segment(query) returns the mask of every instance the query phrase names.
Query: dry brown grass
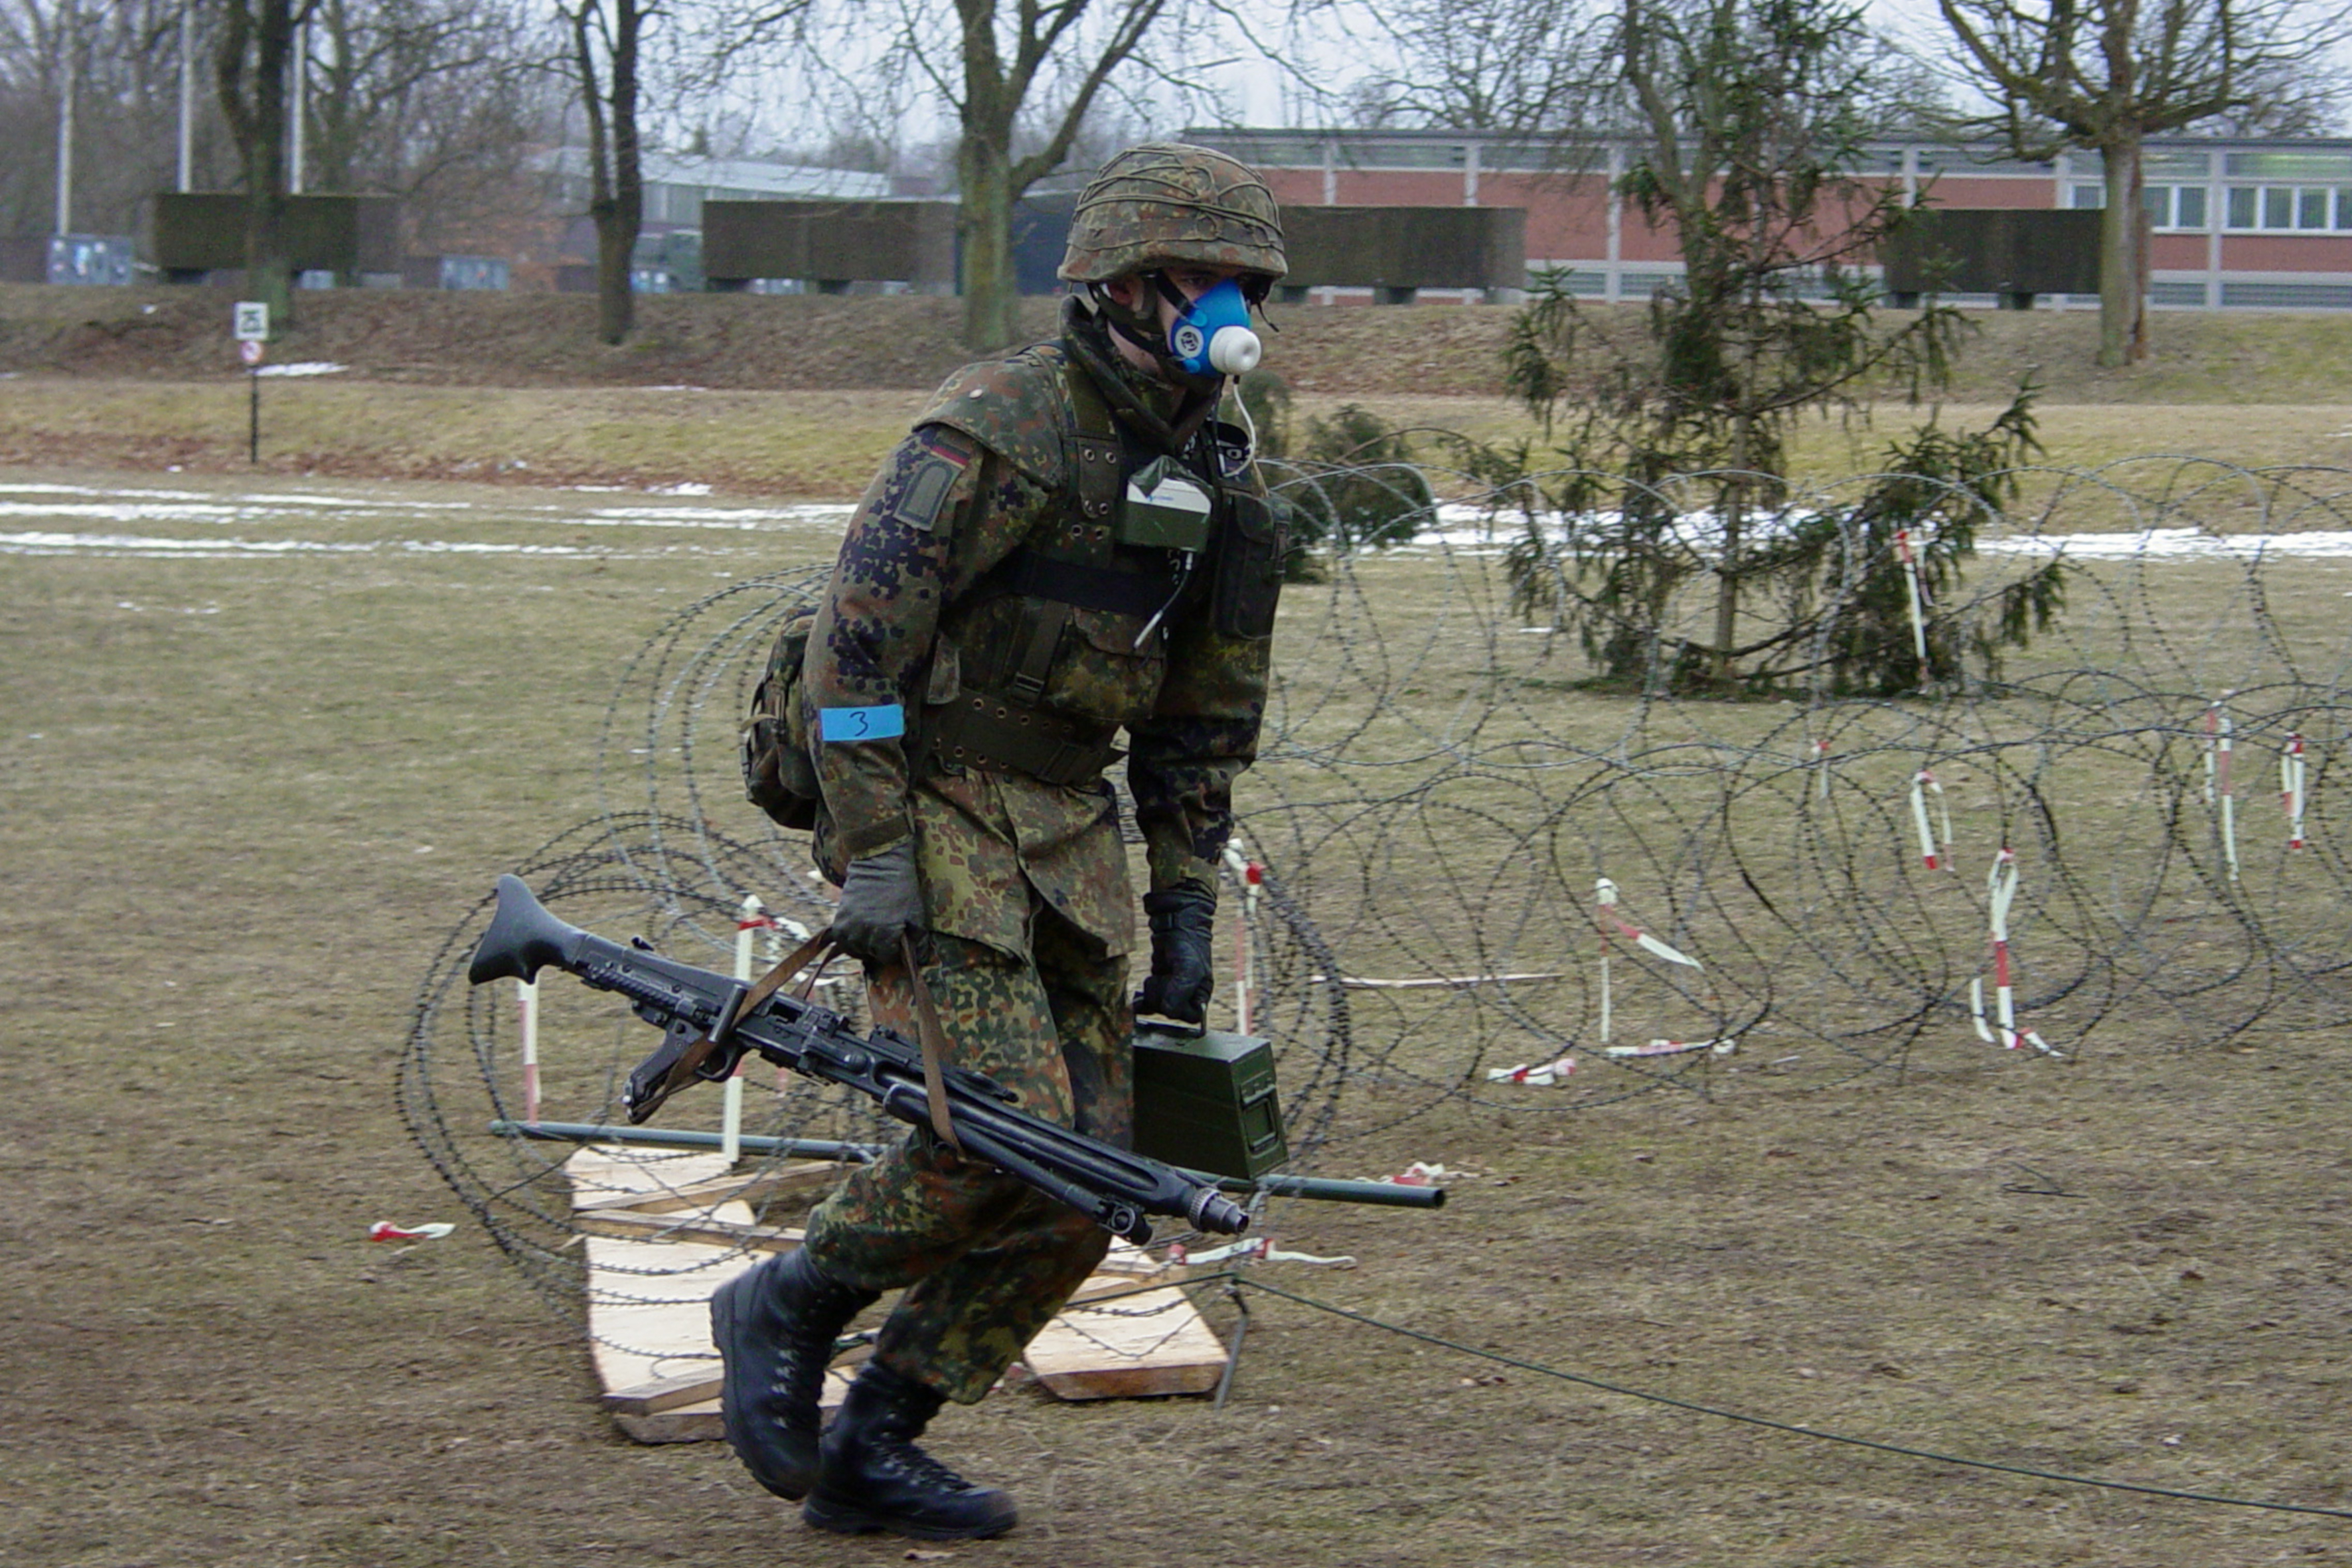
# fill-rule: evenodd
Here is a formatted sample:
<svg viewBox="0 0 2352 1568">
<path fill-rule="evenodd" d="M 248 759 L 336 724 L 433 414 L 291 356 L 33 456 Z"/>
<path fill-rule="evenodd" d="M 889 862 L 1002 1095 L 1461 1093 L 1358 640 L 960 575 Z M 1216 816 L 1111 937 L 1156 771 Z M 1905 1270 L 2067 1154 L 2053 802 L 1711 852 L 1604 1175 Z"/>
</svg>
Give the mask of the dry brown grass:
<svg viewBox="0 0 2352 1568">
<path fill-rule="evenodd" d="M 591 763 L 613 674 L 672 607 L 734 574 L 824 557 L 817 534 L 698 537 L 654 529 L 571 529 L 509 490 L 382 486 L 384 510 L 287 531 L 377 550 L 233 562 L 10 556 L 0 616 L 0 860 L 11 872 L 0 945 L 15 1005 L 7 1151 L 20 1190 L 0 1228 L 10 1507 L 0 1517 L 0 1560 L 47 1567 L 331 1564 L 903 1563 L 905 1542 L 811 1538 L 718 1447 L 634 1447 L 595 1411 L 582 1350 L 475 1231 L 407 1249 L 369 1246 L 369 1222 L 465 1217 L 404 1139 L 388 1092 L 415 986 L 440 939 L 501 869 L 594 807 Z M 2155 1036 L 2070 1068 L 1937 1038 L 1906 1075 L 1801 1094 L 1760 1077 L 1714 1100 L 1674 1092 L 1588 1112 L 1436 1110 L 1349 1149 L 1350 1175 L 1433 1158 L 1470 1172 L 1439 1215 L 1289 1205 L 1273 1221 L 1283 1243 L 1363 1260 L 1352 1273 L 1266 1272 L 1265 1279 L 1472 1347 L 1714 1406 L 1990 1461 L 2237 1497 L 2349 1508 L 2342 1354 L 2347 1214 L 2342 1037 L 2256 1032 L 2231 1048 L 2181 1054 Z M 940 1451 L 1022 1497 L 1021 1531 L 952 1556 L 1001 1564 L 1760 1564 L 1914 1568 L 2020 1561 L 2138 1568 L 2330 1560 L 2350 1552 L 2343 1521 L 2114 1493 L 1808 1441 L 1565 1382 L 1259 1297 L 1232 1406 L 1193 1401 L 1066 1406 L 1017 1392 L 942 1418 Z M 402 541 L 584 542 L 601 555 L 524 558 L 410 553 Z"/>
</svg>

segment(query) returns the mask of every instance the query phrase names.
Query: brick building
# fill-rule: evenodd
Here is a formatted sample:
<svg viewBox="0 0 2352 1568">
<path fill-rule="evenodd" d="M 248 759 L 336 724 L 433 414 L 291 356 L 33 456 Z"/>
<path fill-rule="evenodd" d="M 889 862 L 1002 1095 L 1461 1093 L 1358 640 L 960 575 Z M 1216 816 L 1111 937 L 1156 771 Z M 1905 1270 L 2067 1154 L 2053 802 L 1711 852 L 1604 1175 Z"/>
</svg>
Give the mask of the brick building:
<svg viewBox="0 0 2352 1568">
<path fill-rule="evenodd" d="M 1285 205 L 1481 205 L 1526 208 L 1528 266 L 1566 268 L 1574 291 L 1598 299 L 1639 299 L 1681 266 L 1673 234 L 1649 228 L 1633 206 L 1610 192 L 1625 167 L 1630 143 L 1595 143 L 1564 158 L 1558 149 L 1457 132 L 1194 129 L 1184 139 L 1222 149 L 1261 170 Z M 2154 234 L 2151 305 L 2182 309 L 2352 309 L 2352 140 L 2165 138 L 2147 142 L 2143 175 Z M 1922 141 L 1874 146 L 1874 172 L 1948 208 L 2099 207 L 2105 200 L 2097 155 L 2073 152 L 2043 163 L 2001 161 L 1994 154 Z M 2094 299 L 2054 294 L 2042 300 L 2051 308 L 2088 307 Z M 1330 289 L 1335 298 L 1370 300 L 1371 290 Z"/>
</svg>

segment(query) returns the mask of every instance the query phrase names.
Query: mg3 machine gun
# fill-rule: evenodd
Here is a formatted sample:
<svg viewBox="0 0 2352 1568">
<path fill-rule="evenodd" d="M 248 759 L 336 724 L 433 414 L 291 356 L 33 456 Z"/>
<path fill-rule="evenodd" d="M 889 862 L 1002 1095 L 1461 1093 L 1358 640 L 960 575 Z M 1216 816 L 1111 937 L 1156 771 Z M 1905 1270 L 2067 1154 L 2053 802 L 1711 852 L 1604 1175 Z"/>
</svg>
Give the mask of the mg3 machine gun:
<svg viewBox="0 0 2352 1568">
<path fill-rule="evenodd" d="M 677 1089 L 697 1079 L 724 1080 L 749 1051 L 773 1064 L 866 1094 L 898 1121 L 936 1127 L 922 1050 L 887 1026 L 860 1037 L 841 1016 L 822 1006 L 657 954 L 645 943 L 618 944 L 565 922 L 546 910 L 521 879 L 500 877 L 494 916 L 471 961 L 467 978 L 477 984 L 505 977 L 530 981 L 543 966 L 560 967 L 591 987 L 621 994 L 643 1020 L 664 1030 L 663 1045 L 628 1079 L 622 1099 L 632 1124 L 644 1122 Z M 1196 1230 L 1238 1236 L 1249 1226 L 1248 1212 L 1221 1191 L 1220 1180 L 1107 1144 L 1014 1107 L 1013 1092 L 981 1074 L 948 1066 L 931 1076 L 946 1103 L 947 1120 L 961 1150 L 1087 1215 L 1104 1228 L 1140 1246 L 1152 1236 L 1147 1215 L 1176 1216 Z M 1254 1186 L 1309 1195 L 1371 1197 L 1371 1194 L 1308 1192 L 1304 1179 L 1274 1179 Z M 1372 1201 L 1406 1202 L 1414 1189 L 1391 1188 Z M 1342 1183 L 1326 1186 L 1378 1189 L 1382 1184 Z"/>
</svg>

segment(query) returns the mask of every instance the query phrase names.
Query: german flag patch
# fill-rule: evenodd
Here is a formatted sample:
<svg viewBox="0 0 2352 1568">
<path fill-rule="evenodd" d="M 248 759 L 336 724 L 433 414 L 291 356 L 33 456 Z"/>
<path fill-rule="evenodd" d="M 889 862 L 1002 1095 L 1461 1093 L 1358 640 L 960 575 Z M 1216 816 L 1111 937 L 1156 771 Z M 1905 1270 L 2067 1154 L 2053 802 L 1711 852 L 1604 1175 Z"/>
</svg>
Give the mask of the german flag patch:
<svg viewBox="0 0 2352 1568">
<path fill-rule="evenodd" d="M 969 468 L 975 454 L 966 437 L 944 426 L 929 426 L 920 430 L 908 449 L 904 479 L 889 515 L 892 521 L 919 531 L 932 532 L 954 484 Z"/>
</svg>

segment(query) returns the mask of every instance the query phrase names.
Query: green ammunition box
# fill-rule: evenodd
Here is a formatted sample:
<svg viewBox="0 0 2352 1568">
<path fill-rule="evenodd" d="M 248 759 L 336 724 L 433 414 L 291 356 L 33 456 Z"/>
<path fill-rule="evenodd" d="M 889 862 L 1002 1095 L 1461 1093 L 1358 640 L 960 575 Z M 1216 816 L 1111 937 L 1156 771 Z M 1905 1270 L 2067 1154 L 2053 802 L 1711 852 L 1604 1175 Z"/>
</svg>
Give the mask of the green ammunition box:
<svg viewBox="0 0 2352 1568">
<path fill-rule="evenodd" d="M 1136 1151 L 1171 1165 L 1215 1174 L 1253 1179 L 1284 1164 L 1288 1155 L 1276 1092 L 1271 1046 L 1264 1039 L 1213 1031 L 1192 1035 L 1152 1025 L 1139 1025 L 1131 1041 L 1134 1059 Z"/>
</svg>

